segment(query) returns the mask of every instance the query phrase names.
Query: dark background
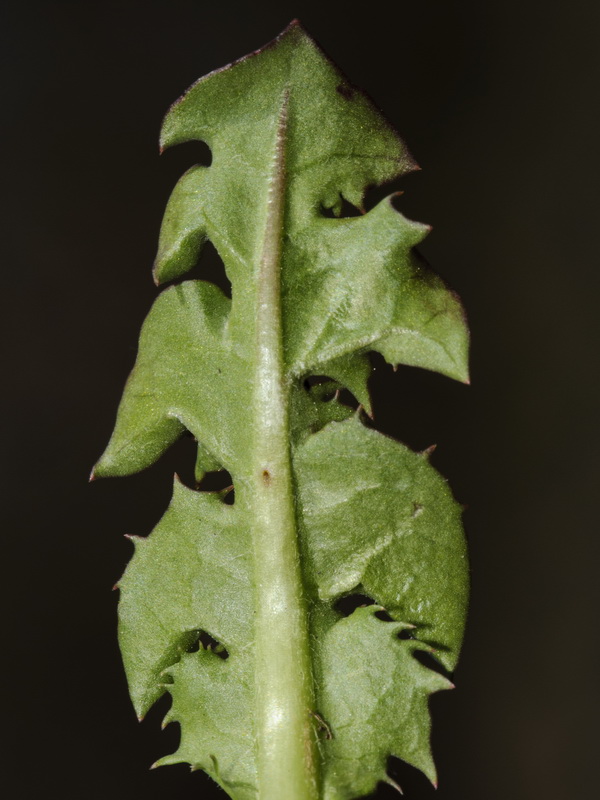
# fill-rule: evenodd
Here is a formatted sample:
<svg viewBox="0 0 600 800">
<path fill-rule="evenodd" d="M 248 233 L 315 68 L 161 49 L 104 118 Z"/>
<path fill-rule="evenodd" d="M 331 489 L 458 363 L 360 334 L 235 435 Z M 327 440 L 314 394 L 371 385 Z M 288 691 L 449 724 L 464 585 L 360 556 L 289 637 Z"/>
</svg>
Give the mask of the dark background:
<svg viewBox="0 0 600 800">
<path fill-rule="evenodd" d="M 473 573 L 472 613 L 455 691 L 433 698 L 434 750 L 440 773 L 439 800 L 567 800 L 594 796 L 598 741 L 598 488 L 596 411 L 598 404 L 598 115 L 600 4 L 593 2 L 402 0 L 361 4 L 204 2 L 11 2 L 1 7 L 3 205 L 2 209 L 4 427 L 3 584 L 9 589 L 3 612 L 5 729 L 13 749 L 3 752 L 2 775 L 13 799 L 57 795 L 66 799 L 213 797 L 208 779 L 181 766 L 148 772 L 149 763 L 177 746 L 177 726 L 159 733 L 160 708 L 138 726 L 128 700 L 115 637 L 116 593 L 109 592 L 131 552 L 123 533 L 147 533 L 168 504 L 172 470 L 190 470 L 191 443 L 178 444 L 153 470 L 129 479 L 86 484 L 88 472 L 107 442 L 124 381 L 133 363 L 140 325 L 156 293 L 149 274 L 160 221 L 171 187 L 197 155 L 184 147 L 157 157 L 158 130 L 164 110 L 195 78 L 266 43 L 296 15 L 354 83 L 367 90 L 404 137 L 424 171 L 401 180 L 403 212 L 435 227 L 421 251 L 465 300 L 473 335 L 471 388 L 419 370 L 377 368 L 373 382 L 377 425 L 416 448 L 438 442 L 434 461 L 465 504 Z M 401 778 L 408 798 L 433 798 L 435 793 L 417 773 L 406 769 Z M 218 274 L 217 259 L 208 256 L 205 275 Z M 392 798 L 393 792 L 383 787 L 376 797 Z"/>
</svg>

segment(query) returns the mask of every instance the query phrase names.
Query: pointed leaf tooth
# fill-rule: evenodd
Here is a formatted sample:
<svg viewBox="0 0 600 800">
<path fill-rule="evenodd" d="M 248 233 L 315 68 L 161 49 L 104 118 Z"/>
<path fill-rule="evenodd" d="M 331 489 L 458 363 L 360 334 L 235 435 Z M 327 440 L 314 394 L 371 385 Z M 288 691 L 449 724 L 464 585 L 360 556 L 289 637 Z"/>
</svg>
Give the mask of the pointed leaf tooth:
<svg viewBox="0 0 600 800">
<path fill-rule="evenodd" d="M 234 484 L 230 484 L 230 485 L 221 490 L 217 491 L 216 494 L 222 499 L 224 499 L 229 495 L 235 490 Z"/>
<path fill-rule="evenodd" d="M 179 751 L 162 757 L 156 761 L 151 765 L 150 769 L 154 769 L 159 767 L 172 765 L 179 764 L 185 762 L 185 758 L 180 756 Z"/>
<path fill-rule="evenodd" d="M 161 725 L 161 729 L 164 730 L 168 725 L 173 723 L 177 721 L 176 717 L 169 711 L 165 715 L 162 721 Z"/>
<path fill-rule="evenodd" d="M 385 783 L 389 785 L 397 791 L 400 795 L 404 795 L 404 793 L 400 785 L 393 779 L 388 775 L 385 775 L 387 776 L 383 779 Z"/>
<path fill-rule="evenodd" d="M 413 631 L 417 629 L 415 625 L 407 622 L 394 620 L 393 625 L 394 629 L 399 632 L 404 630 Z"/>
</svg>

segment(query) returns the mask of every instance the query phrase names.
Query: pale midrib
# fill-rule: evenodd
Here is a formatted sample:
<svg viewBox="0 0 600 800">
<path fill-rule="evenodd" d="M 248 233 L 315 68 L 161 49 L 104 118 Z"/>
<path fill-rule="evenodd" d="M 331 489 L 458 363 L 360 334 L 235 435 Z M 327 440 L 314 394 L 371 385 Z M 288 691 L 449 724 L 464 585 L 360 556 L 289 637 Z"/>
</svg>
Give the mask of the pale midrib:
<svg viewBox="0 0 600 800">
<path fill-rule="evenodd" d="M 255 714 L 259 800 L 315 800 L 318 796 L 318 770 L 314 728 L 312 724 L 313 692 L 308 628 L 299 557 L 289 440 L 289 386 L 284 369 L 281 304 L 281 265 L 285 210 L 286 182 L 285 159 L 289 96 L 286 90 L 281 103 L 267 198 L 267 213 L 259 271 L 256 314 L 256 364 L 252 420 L 254 435 L 249 504 L 251 508 L 255 587 L 255 675 L 256 697 Z"/>
</svg>

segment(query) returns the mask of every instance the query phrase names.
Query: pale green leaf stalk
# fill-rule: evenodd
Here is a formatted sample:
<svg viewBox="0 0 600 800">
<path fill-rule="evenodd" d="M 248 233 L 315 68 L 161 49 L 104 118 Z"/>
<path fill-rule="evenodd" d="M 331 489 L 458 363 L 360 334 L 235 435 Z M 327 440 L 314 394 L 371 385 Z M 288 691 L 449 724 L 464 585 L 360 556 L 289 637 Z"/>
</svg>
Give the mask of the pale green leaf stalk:
<svg viewBox="0 0 600 800">
<path fill-rule="evenodd" d="M 182 731 L 179 749 L 158 764 L 185 762 L 210 774 L 235 800 L 347 800 L 370 793 L 386 775 L 386 763 L 392 753 L 437 780 L 430 752 L 428 696 L 451 682 L 415 657 L 420 650 L 431 654 L 448 673 L 455 667 L 463 631 L 467 593 L 467 567 L 460 508 L 425 453 L 415 453 L 364 424 L 363 413 L 370 413 L 368 352 L 377 350 L 389 363 L 424 367 L 466 382 L 468 336 L 460 302 L 413 252 L 429 229 L 400 215 L 388 197 L 362 216 L 340 218 L 343 200 L 362 210 L 364 191 L 416 168 L 402 141 L 364 95 L 349 85 L 297 22 L 292 24 L 271 45 L 198 81 L 167 113 L 161 135 L 162 148 L 193 140 L 206 141 L 212 152 L 212 165 L 194 167 L 181 178 L 167 206 L 154 273 L 158 283 L 178 279 L 196 264 L 204 241 L 210 240 L 222 258 L 233 289 L 231 301 L 213 284 L 195 279 L 177 283 L 160 294 L 143 327 L 136 365 L 126 387 L 112 438 L 93 475 L 124 476 L 148 467 L 187 429 L 198 442 L 197 481 L 206 471 L 229 470 L 235 487 L 235 503 L 225 503 L 225 493 L 198 491 L 176 481 L 170 506 L 150 537 L 135 539 L 135 554 L 120 583 L 120 642 L 133 703 L 140 718 L 166 690 L 173 696 L 166 722 L 177 721 Z M 354 593 L 373 600 L 345 616 L 338 608 L 338 600 Z M 339 389 L 348 388 L 365 410 L 356 412 L 339 401 Z M 309 376 L 328 376 L 329 381 L 310 386 Z"/>
</svg>

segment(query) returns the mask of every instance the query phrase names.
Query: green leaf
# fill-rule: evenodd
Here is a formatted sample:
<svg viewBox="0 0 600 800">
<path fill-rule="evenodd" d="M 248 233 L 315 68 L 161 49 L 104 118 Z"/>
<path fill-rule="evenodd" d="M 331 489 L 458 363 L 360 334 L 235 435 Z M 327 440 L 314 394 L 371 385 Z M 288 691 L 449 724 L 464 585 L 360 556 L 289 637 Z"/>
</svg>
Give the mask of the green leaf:
<svg viewBox="0 0 600 800">
<path fill-rule="evenodd" d="M 185 761 L 208 772 L 234 799 L 347 800 L 374 790 L 392 753 L 436 779 L 429 747 L 428 695 L 452 684 L 414 657 L 424 649 L 449 671 L 455 667 L 463 631 L 468 580 L 459 506 L 424 454 L 418 454 L 364 426 L 361 415 L 340 401 L 346 388 L 370 414 L 368 352 L 379 351 L 389 363 L 419 366 L 467 381 L 467 330 L 459 301 L 413 251 L 429 229 L 402 217 L 388 198 L 358 217 L 340 218 L 344 200 L 361 209 L 366 188 L 392 179 L 415 167 L 402 142 L 364 95 L 353 89 L 296 22 L 271 45 L 199 81 L 168 111 L 161 138 L 163 147 L 198 138 L 212 149 L 212 166 L 192 168 L 176 186 L 165 215 L 155 269 L 157 282 L 178 279 L 194 266 L 207 238 L 216 246 L 232 284 L 232 300 L 205 281 L 186 281 L 162 291 L 143 327 L 136 364 L 125 389 L 112 438 L 93 475 L 126 475 L 148 467 L 187 429 L 198 442 L 196 481 L 208 471 L 228 469 L 236 489 L 233 506 L 223 493 L 196 492 L 177 481 L 169 510 L 148 538 L 136 538 L 136 552 L 121 581 L 120 642 L 133 702 L 140 717 L 167 690 L 174 700 L 166 720 L 181 724 L 181 747 L 158 764 Z M 376 604 L 344 616 L 339 601 L 349 594 L 367 595 Z"/>
</svg>

